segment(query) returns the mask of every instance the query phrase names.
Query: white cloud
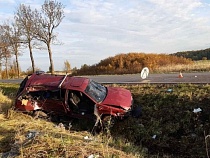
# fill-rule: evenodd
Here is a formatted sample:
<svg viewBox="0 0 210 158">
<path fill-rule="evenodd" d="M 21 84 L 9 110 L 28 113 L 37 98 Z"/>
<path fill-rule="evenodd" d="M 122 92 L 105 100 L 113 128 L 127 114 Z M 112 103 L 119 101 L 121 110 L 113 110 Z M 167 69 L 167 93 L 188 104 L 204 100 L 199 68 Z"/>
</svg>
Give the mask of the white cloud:
<svg viewBox="0 0 210 158">
<path fill-rule="evenodd" d="M 6 0 L 0 0 L 0 3 L 3 4 L 14 4 L 15 2 L 15 0 L 10 0 L 4 1 Z"/>
</svg>

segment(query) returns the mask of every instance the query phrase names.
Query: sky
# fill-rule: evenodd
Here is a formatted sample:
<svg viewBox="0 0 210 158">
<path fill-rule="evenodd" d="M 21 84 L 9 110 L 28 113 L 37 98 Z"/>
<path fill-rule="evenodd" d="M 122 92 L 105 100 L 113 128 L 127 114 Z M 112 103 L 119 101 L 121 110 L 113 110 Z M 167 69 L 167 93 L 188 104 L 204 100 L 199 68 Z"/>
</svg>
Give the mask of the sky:
<svg viewBox="0 0 210 158">
<path fill-rule="evenodd" d="M 61 0 L 56 2 L 60 2 L 65 6 L 64 11 L 65 16 L 59 27 L 54 30 L 61 45 L 52 45 L 53 57 L 54 66 L 55 70 L 63 70 L 64 66 L 64 61 L 68 60 L 72 68 L 75 67 L 80 68 L 83 64 L 91 65 L 99 63 L 101 60 L 123 53 L 137 52 L 142 53 L 161 53 L 168 54 L 182 51 L 197 50 L 210 48 L 210 0 Z M 0 0 L 0 24 L 8 20 L 13 20 L 14 14 L 17 8 L 21 4 L 30 5 L 31 8 L 40 9 L 42 4 L 44 3 L 44 0 Z M 47 50 L 33 50 L 36 67 L 46 71 L 49 69 L 49 59 Z M 28 50 L 21 50 L 22 54 L 19 58 L 20 65 L 23 72 L 31 66 L 31 64 Z"/>
</svg>

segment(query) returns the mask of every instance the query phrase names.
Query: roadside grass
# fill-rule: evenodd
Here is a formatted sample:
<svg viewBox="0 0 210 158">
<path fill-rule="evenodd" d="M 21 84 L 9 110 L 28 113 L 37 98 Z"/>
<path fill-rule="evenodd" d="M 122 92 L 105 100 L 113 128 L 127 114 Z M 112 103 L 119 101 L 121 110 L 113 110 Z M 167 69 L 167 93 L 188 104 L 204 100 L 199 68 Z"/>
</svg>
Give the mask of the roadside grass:
<svg viewBox="0 0 210 158">
<path fill-rule="evenodd" d="M 0 112 L 3 112 L 1 111 L 6 112 L 7 110 L 7 109 L 11 108 L 12 104 L 12 102 L 16 94 L 17 90 L 19 86 L 18 84 L 1 83 L 0 83 Z"/>
<path fill-rule="evenodd" d="M 0 83 L 0 90 L 3 94 L 7 96 L 7 97 L 14 98 L 15 94 L 16 96 L 17 90 L 19 88 L 19 84 L 5 83 Z"/>
<path fill-rule="evenodd" d="M 8 108 L 9 109 L 11 106 L 12 101 L 7 97 L 8 96 L 3 95 L 2 89 L 1 91 L 0 89 L 0 112 L 6 112 Z"/>
<path fill-rule="evenodd" d="M 96 157 L 125 157 L 140 157 L 140 156 L 129 153 L 124 152 L 121 150 L 110 146 L 111 141 L 103 136 L 102 135 L 94 136 L 86 131 L 80 131 L 80 132 L 68 130 L 60 126 L 48 121 L 39 119 L 36 120 L 31 117 L 27 115 L 10 110 L 10 114 L 5 118 L 1 118 L 0 129 L 0 152 L 9 152 L 17 155 L 15 157 L 88 157 L 92 155 Z M 123 147 L 124 148 L 129 145 L 124 144 Z"/>
<path fill-rule="evenodd" d="M 107 132 L 94 136 L 87 130 L 80 130 L 85 126 L 84 121 L 80 124 L 82 127 L 72 124 L 72 128 L 66 127 L 65 129 L 61 126 L 45 120 L 35 119 L 28 115 L 10 110 L 5 113 L 0 114 L 0 153 L 5 153 L 12 150 L 19 154 L 19 157 L 81 157 L 96 156 L 109 158 L 114 157 L 165 157 L 169 158 L 184 157 L 209 157 L 208 154 L 210 151 L 210 105 L 210 84 L 162 84 L 154 85 L 150 84 L 134 85 L 117 85 L 115 84 L 111 86 L 120 86 L 129 89 L 133 95 L 135 107 L 142 106 L 142 116 L 139 118 L 130 117 L 122 121 L 117 122 L 113 127 L 108 129 Z M 35 133 L 35 137 L 29 139 L 32 134 Z M 194 112 L 198 109 L 202 110 L 199 112 Z"/>
<path fill-rule="evenodd" d="M 156 73 L 166 73 L 181 72 L 179 71 L 186 72 L 206 72 L 210 71 L 210 61 L 208 60 L 201 60 L 199 61 L 193 61 L 193 64 L 183 65 L 185 64 L 177 64 L 165 66 L 161 66 L 154 70 L 153 72 Z"/>
<path fill-rule="evenodd" d="M 171 157 L 206 157 L 208 152 L 210 151 L 210 139 L 206 136 L 210 134 L 210 96 L 210 85 L 206 84 L 177 84 L 173 85 L 167 84 L 162 84 L 156 85 L 144 84 L 146 85 L 128 86 L 126 87 L 131 90 L 134 96 L 135 104 L 142 106 L 142 117 L 139 119 L 130 118 L 126 120 L 121 124 L 117 124 L 116 129 L 112 129 L 113 135 L 116 131 L 117 134 L 136 145 L 142 145 L 143 147 L 148 149 L 150 155 L 158 155 L 162 157 L 167 154 Z M 123 125 L 127 127 L 122 130 L 119 127 Z M 201 112 L 195 112 L 200 108 Z M 116 134 L 112 136 L 116 138 Z M 131 134 L 135 132 L 135 135 Z"/>
<path fill-rule="evenodd" d="M 114 158 L 139 157 L 139 158 L 143 157 L 137 149 L 140 148 L 135 146 L 131 143 L 123 142 L 124 140 L 118 141 L 119 146 L 115 145 L 115 141 L 110 134 L 106 134 L 102 133 L 98 135 L 93 135 L 87 131 L 81 130 L 80 131 L 81 127 L 74 126 L 71 128 L 61 123 L 55 123 L 45 120 L 39 119 L 35 119 L 29 115 L 18 112 L 11 109 L 12 99 L 6 96 L 1 92 L 0 95 L 1 102 L 1 106 L 4 110 L 0 111 L 0 157 L 8 157 L 6 156 L 21 157 L 19 158 L 26 157 L 30 158 L 39 157 L 73 157 L 77 158 L 90 157 L 97 158 L 95 157 Z M 4 93 L 9 94 L 10 92 L 14 93 L 17 89 L 15 90 L 16 85 L 9 85 L 14 88 L 9 88 L 5 83 L 5 87 L 1 84 L 4 90 Z"/>
</svg>

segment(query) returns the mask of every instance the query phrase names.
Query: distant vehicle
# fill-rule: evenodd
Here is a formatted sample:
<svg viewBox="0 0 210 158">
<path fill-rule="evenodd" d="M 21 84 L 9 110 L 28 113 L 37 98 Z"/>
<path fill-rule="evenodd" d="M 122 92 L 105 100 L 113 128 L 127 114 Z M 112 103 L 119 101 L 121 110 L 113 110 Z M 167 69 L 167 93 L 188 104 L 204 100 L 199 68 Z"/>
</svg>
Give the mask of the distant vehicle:
<svg viewBox="0 0 210 158">
<path fill-rule="evenodd" d="M 94 81 L 88 78 L 82 77 L 76 77 L 65 75 L 56 75 L 46 74 L 43 72 L 38 72 L 40 73 L 35 73 L 28 76 L 23 80 L 18 91 L 15 102 L 15 109 L 25 112 L 31 112 L 35 114 L 40 111 L 44 113 L 49 116 L 55 116 L 59 118 L 87 118 L 94 119 L 96 118 L 102 120 L 102 124 L 106 122 L 110 118 L 122 119 L 130 114 L 132 109 L 133 101 L 132 95 L 130 91 L 126 89 L 118 87 L 113 87 L 105 86 Z"/>
</svg>

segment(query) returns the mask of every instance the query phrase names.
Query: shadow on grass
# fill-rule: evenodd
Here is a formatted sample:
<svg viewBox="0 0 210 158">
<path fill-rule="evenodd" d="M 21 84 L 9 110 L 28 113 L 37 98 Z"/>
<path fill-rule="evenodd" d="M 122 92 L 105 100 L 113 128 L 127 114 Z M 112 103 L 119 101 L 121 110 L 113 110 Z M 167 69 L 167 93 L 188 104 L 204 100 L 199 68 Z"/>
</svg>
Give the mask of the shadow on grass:
<svg viewBox="0 0 210 158">
<path fill-rule="evenodd" d="M 0 153 L 7 152 L 11 150 L 11 144 L 14 143 L 15 133 L 16 132 L 12 129 L 13 130 L 9 129 L 6 129 L 0 126 Z"/>
<path fill-rule="evenodd" d="M 138 146 L 141 146 L 148 149 L 148 155 L 157 155 L 161 156 L 170 155 L 170 157 L 206 157 L 206 149 L 204 135 L 204 130 L 208 135 L 210 131 L 210 108 L 209 104 L 210 102 L 210 98 L 205 96 L 195 97 L 194 96 L 190 97 L 186 95 L 180 96 L 173 94 L 167 94 L 163 93 L 155 94 L 150 93 L 139 96 L 135 98 L 137 102 L 139 101 L 142 106 L 142 117 L 138 119 L 133 118 L 129 118 L 123 121 L 116 124 L 111 130 L 112 137 L 116 139 L 122 138 Z M 198 113 L 194 113 L 192 109 L 198 108 L 198 107 L 202 109 L 202 112 Z M 207 140 L 207 144 L 210 144 L 210 141 L 210 140 Z M 210 152 L 210 145 L 207 150 Z"/>
</svg>

